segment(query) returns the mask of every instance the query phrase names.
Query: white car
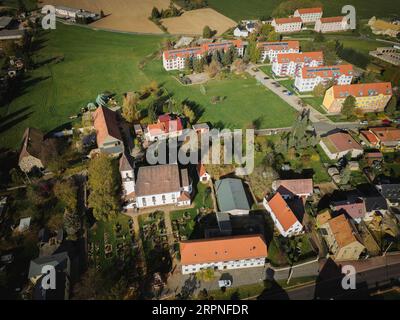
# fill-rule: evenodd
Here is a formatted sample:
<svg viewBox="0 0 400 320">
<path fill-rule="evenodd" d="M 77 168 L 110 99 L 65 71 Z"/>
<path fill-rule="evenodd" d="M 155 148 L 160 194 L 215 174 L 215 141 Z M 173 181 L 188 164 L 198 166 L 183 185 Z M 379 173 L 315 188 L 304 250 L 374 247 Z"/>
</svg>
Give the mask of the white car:
<svg viewBox="0 0 400 320">
<path fill-rule="evenodd" d="M 219 279 L 218 284 L 220 288 L 226 287 L 225 288 L 233 286 L 232 285 L 232 281 L 230 280 L 220 280 Z"/>
</svg>

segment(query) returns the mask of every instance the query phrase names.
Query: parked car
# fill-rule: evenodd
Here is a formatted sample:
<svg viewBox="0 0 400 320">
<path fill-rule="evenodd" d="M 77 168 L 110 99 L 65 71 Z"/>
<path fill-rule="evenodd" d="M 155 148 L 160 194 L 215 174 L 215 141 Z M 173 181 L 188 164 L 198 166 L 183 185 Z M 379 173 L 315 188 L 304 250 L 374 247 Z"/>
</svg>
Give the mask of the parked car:
<svg viewBox="0 0 400 320">
<path fill-rule="evenodd" d="M 368 125 L 368 121 L 366 120 L 362 120 L 361 122 L 360 120 L 360 125 Z"/>
<path fill-rule="evenodd" d="M 391 120 L 387 119 L 383 119 L 382 122 L 383 125 L 389 125 L 393 122 Z"/>
<path fill-rule="evenodd" d="M 220 288 L 226 287 L 225 288 L 233 286 L 232 285 L 232 281 L 230 280 L 220 280 L 219 279 L 218 284 Z"/>
<path fill-rule="evenodd" d="M 254 67 L 253 69 L 252 67 L 252 71 L 257 72 L 259 71 L 259 69 Z"/>
<path fill-rule="evenodd" d="M 264 80 L 266 80 L 270 79 L 267 75 L 266 77 L 265 75 Z"/>
</svg>

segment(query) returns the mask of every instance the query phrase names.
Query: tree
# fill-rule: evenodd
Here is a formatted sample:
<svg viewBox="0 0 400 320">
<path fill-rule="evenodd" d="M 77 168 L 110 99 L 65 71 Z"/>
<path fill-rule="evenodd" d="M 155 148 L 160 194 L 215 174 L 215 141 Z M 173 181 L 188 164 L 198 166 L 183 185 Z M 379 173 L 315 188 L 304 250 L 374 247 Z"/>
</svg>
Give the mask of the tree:
<svg viewBox="0 0 400 320">
<path fill-rule="evenodd" d="M 90 161 L 88 173 L 89 179 L 88 178 L 90 194 L 88 199 L 89 207 L 93 208 L 93 214 L 97 220 L 108 220 L 111 218 L 116 216 L 119 211 L 119 176 L 114 161 L 104 154 L 100 154 Z"/>
<path fill-rule="evenodd" d="M 151 122 L 155 123 L 157 121 L 159 112 L 159 107 L 157 101 L 153 101 L 149 104 L 148 109 L 148 115 Z"/>
<path fill-rule="evenodd" d="M 309 117 L 309 110 L 305 110 L 299 114 L 297 119 L 293 125 L 287 141 L 288 149 L 293 149 L 297 152 L 300 153 L 310 147 L 315 145 L 317 141 L 314 132 L 308 130 L 309 122 L 310 124 Z"/>
<path fill-rule="evenodd" d="M 212 38 L 213 34 L 213 32 L 209 26 L 207 24 L 203 29 L 203 38 Z"/>
<path fill-rule="evenodd" d="M 59 229 L 63 228 L 64 219 L 63 218 L 63 214 L 53 214 L 50 218 L 47 223 L 47 226 L 50 230 L 55 231 L 59 230 Z"/>
<path fill-rule="evenodd" d="M 195 59 L 193 64 L 193 68 L 196 73 L 202 73 L 204 70 L 204 59 L 202 58 L 200 59 Z"/>
<path fill-rule="evenodd" d="M 75 211 L 71 211 L 70 209 L 66 208 L 63 216 L 64 228 L 67 233 L 69 241 L 70 240 L 75 241 L 78 239 L 79 233 L 81 229 L 81 220 L 79 214 Z"/>
<path fill-rule="evenodd" d="M 257 46 L 257 42 L 255 41 L 250 41 L 249 43 L 248 50 L 249 58 L 251 62 L 256 63 L 259 61 L 261 53 L 260 49 Z"/>
<path fill-rule="evenodd" d="M 213 60 L 205 69 L 205 71 L 209 74 L 210 78 L 214 78 L 219 72 L 221 68 L 219 63 L 218 62 Z"/>
<path fill-rule="evenodd" d="M 53 189 L 55 196 L 62 202 L 65 207 L 73 211 L 75 211 L 77 207 L 77 188 L 73 180 L 69 178 L 69 180 L 58 181 L 55 185 Z"/>
<path fill-rule="evenodd" d="M 318 84 L 318 85 L 314 87 L 313 91 L 313 95 L 316 97 L 322 97 L 324 96 L 326 91 L 326 87 L 321 83 Z"/>
<path fill-rule="evenodd" d="M 209 282 L 213 280 L 215 276 L 214 271 L 213 269 L 207 268 L 209 269 L 202 270 L 196 273 L 196 278 L 200 281 Z"/>
<path fill-rule="evenodd" d="M 157 20 L 161 18 L 161 15 L 159 10 L 157 9 L 159 8 L 153 7 L 151 14 L 151 18 L 154 20 Z"/>
<path fill-rule="evenodd" d="M 342 171 L 340 174 L 340 179 L 341 177 L 340 183 L 343 185 L 348 184 L 351 178 L 351 171 L 349 166 L 346 166 Z"/>
<path fill-rule="evenodd" d="M 397 109 L 397 98 L 394 94 L 391 99 L 389 101 L 385 109 L 385 112 L 389 115 L 394 115 L 396 113 Z"/>
<path fill-rule="evenodd" d="M 127 92 L 124 96 L 122 108 L 122 116 L 127 122 L 132 123 L 137 120 L 138 120 L 138 115 L 137 106 L 139 102 L 139 99 L 136 94 L 132 92 Z"/>
<path fill-rule="evenodd" d="M 268 34 L 267 39 L 267 41 L 277 41 L 281 40 L 281 35 L 274 30 L 273 30 Z"/>
<path fill-rule="evenodd" d="M 323 34 L 321 33 L 323 32 L 318 32 L 314 37 L 314 42 L 324 42 L 325 40 L 325 38 Z"/>
<path fill-rule="evenodd" d="M 272 25 L 268 24 L 263 24 L 260 29 L 260 35 L 265 37 L 269 37 L 268 36 L 271 31 L 274 31 L 274 27 Z"/>
<path fill-rule="evenodd" d="M 348 118 L 349 118 L 353 115 L 355 106 L 356 104 L 356 100 L 354 96 L 351 95 L 347 96 L 343 104 L 341 113 L 344 115 Z"/>
<path fill-rule="evenodd" d="M 184 114 L 186 118 L 188 118 L 190 123 L 194 123 L 196 118 L 196 116 L 194 112 L 188 105 L 184 105 L 183 108 L 183 114 Z"/>
</svg>

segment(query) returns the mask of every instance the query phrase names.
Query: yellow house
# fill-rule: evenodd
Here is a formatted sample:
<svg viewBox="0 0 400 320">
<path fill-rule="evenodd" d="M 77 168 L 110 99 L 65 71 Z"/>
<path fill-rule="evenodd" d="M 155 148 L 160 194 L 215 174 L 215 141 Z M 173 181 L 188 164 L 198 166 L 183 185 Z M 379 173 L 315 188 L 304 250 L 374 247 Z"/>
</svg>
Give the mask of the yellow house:
<svg viewBox="0 0 400 320">
<path fill-rule="evenodd" d="M 326 242 L 330 253 L 336 261 L 353 260 L 358 260 L 361 254 L 366 249 L 362 243 L 359 235 L 353 223 L 347 219 L 345 215 L 342 214 L 332 219 L 331 219 L 320 227 L 321 234 Z"/>
<path fill-rule="evenodd" d="M 323 105 L 329 113 L 340 113 L 344 102 L 346 98 L 351 95 L 356 99 L 356 108 L 359 108 L 363 112 L 379 112 L 384 111 L 385 108 L 392 96 L 392 87 L 390 82 L 381 82 L 379 83 L 351 84 L 349 85 L 335 85 L 326 91 L 325 96 L 323 101 Z"/>
</svg>

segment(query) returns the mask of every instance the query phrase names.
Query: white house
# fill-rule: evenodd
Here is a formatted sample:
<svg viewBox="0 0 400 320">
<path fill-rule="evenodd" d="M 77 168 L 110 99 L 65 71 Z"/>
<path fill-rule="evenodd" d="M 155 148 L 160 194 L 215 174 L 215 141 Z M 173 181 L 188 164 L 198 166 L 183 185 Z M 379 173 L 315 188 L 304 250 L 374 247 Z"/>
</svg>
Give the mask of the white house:
<svg viewBox="0 0 400 320">
<path fill-rule="evenodd" d="M 336 17 L 330 17 L 322 18 L 317 21 L 316 22 L 314 29 L 316 32 L 320 32 L 324 33 L 331 32 L 344 31 L 349 30 L 349 24 L 348 24 L 346 16 L 338 16 Z"/>
<path fill-rule="evenodd" d="M 294 40 L 292 41 L 284 41 L 262 42 L 257 42 L 257 46 L 260 50 L 261 55 L 260 59 L 263 63 L 267 58 L 272 64 L 276 59 L 279 54 L 299 53 L 300 48 L 299 40 Z"/>
<path fill-rule="evenodd" d="M 302 8 L 295 10 L 294 15 L 294 17 L 300 17 L 303 23 L 314 23 L 322 17 L 323 13 L 323 9 L 320 7 L 316 7 L 312 8 Z"/>
<path fill-rule="evenodd" d="M 271 24 L 275 29 L 276 32 L 281 33 L 286 33 L 297 32 L 301 31 L 302 27 L 302 21 L 300 17 L 293 17 L 289 18 L 274 18 Z"/>
<path fill-rule="evenodd" d="M 120 159 L 119 168 L 122 183 L 122 187 L 124 204 L 124 209 L 128 210 L 134 208 L 136 203 L 135 190 L 135 178 L 133 162 L 132 158 L 124 153 Z"/>
<path fill-rule="evenodd" d="M 138 171 L 135 188 L 136 206 L 138 208 L 143 208 L 167 205 L 186 206 L 191 204 L 192 185 L 189 178 L 187 169 L 179 169 L 178 164 L 169 164 L 167 165 L 159 165 L 144 167 L 140 167 Z"/>
<path fill-rule="evenodd" d="M 284 237 L 290 237 L 298 235 L 303 233 L 303 226 L 299 220 L 286 201 L 278 191 L 273 197 L 268 200 L 267 198 L 264 198 L 263 203 L 265 209 L 269 212 L 276 227 L 280 233 Z"/>
<path fill-rule="evenodd" d="M 235 37 L 240 37 L 247 38 L 249 35 L 249 31 L 247 29 L 240 26 L 239 26 L 235 28 L 233 33 Z"/>
<path fill-rule="evenodd" d="M 178 117 L 174 116 L 170 114 L 166 114 L 159 116 L 157 124 L 150 124 L 146 129 L 144 134 L 146 139 L 151 142 L 173 138 L 180 137 L 183 133 L 183 127 L 182 120 Z"/>
<path fill-rule="evenodd" d="M 200 163 L 197 167 L 197 171 L 199 176 L 199 181 L 203 183 L 207 183 L 211 180 L 211 176 L 210 175 L 206 170 L 206 169 L 204 165 Z"/>
<path fill-rule="evenodd" d="M 180 249 L 182 269 L 182 274 L 189 274 L 198 272 L 205 269 L 222 270 L 255 267 L 261 267 L 265 265 L 265 260 L 268 254 L 267 247 L 262 235 L 246 235 L 244 236 L 233 236 L 198 240 L 184 241 L 180 242 Z"/>
<path fill-rule="evenodd" d="M 276 59 L 272 65 L 272 71 L 278 76 L 294 76 L 305 66 L 311 67 L 315 67 L 323 65 L 323 52 L 319 51 L 319 52 L 290 53 L 282 54 L 278 54 Z"/>
<path fill-rule="evenodd" d="M 362 146 L 353 139 L 349 133 L 343 132 L 338 132 L 336 133 L 330 134 L 326 136 L 321 138 L 320 145 L 328 157 L 332 160 L 338 160 L 342 158 L 348 154 L 350 154 L 352 158 L 357 158 L 363 154 L 363 150 Z"/>
<path fill-rule="evenodd" d="M 317 85 L 321 83 L 326 84 L 332 79 L 336 85 L 346 85 L 351 84 L 354 74 L 352 65 L 348 64 L 344 64 L 342 65 L 327 66 L 309 67 L 303 67 L 298 73 L 295 78 L 295 84 L 294 84 L 298 91 L 303 92 L 307 92 L 312 91 Z"/>
</svg>

